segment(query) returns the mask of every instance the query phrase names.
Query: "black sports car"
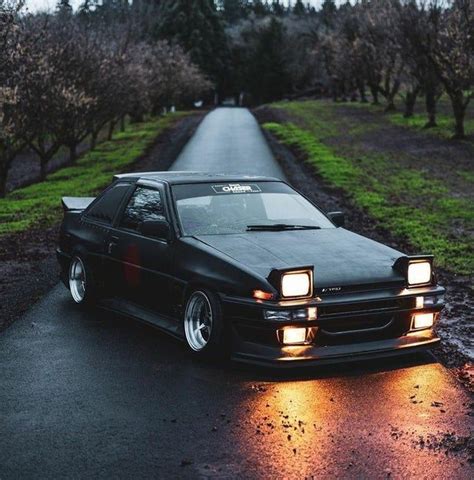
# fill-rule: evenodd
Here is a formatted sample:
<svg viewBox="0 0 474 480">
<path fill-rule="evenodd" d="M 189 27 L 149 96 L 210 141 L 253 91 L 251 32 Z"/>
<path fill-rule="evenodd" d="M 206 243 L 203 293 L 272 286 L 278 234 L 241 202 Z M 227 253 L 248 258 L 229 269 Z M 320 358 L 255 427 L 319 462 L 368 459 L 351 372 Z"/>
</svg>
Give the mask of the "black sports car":
<svg viewBox="0 0 474 480">
<path fill-rule="evenodd" d="M 77 304 L 95 303 L 150 323 L 184 340 L 191 351 L 199 355 L 219 356 L 229 354 L 235 359 L 257 363 L 287 365 L 328 362 L 388 355 L 434 345 L 439 341 L 432 328 L 444 304 L 444 289 L 436 283 L 432 256 L 408 256 L 343 228 L 344 218 L 340 212 L 324 213 L 286 183 L 275 178 L 215 175 L 192 172 L 151 172 L 116 175 L 112 184 L 96 198 L 63 197 L 64 215 L 57 254 L 61 267 L 63 281 Z"/>
</svg>

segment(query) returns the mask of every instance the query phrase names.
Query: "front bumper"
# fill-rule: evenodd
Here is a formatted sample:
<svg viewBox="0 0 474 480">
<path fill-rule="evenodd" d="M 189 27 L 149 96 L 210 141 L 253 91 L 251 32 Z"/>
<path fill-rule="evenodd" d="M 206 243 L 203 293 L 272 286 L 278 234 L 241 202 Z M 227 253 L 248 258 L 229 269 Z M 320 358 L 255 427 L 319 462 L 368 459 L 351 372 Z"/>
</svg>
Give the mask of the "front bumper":
<svg viewBox="0 0 474 480">
<path fill-rule="evenodd" d="M 230 322 L 232 330 L 233 358 L 243 362 L 284 367 L 343 362 L 368 358 L 391 356 L 435 346 L 440 341 L 432 329 L 412 331 L 412 318 L 414 313 L 433 313 L 436 320 L 444 306 L 443 297 L 445 290 L 439 286 L 412 289 L 387 289 L 329 295 L 299 302 L 267 302 L 226 296 L 222 296 L 223 312 L 226 319 Z M 271 321 L 263 318 L 263 310 L 291 309 L 300 310 L 309 307 L 317 307 L 318 314 L 316 320 Z M 307 327 L 311 333 L 305 345 L 282 345 L 280 331 L 290 327 Z M 428 306 L 417 306 L 416 297 L 437 298 L 437 302 Z"/>
</svg>

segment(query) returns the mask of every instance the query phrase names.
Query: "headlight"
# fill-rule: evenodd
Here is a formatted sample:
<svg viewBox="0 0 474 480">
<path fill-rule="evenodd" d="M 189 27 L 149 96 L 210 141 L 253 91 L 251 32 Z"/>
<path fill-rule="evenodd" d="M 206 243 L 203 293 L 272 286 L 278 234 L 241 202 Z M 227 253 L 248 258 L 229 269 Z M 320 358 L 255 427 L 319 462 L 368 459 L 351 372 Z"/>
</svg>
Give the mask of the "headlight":
<svg viewBox="0 0 474 480">
<path fill-rule="evenodd" d="M 408 267 L 407 278 L 409 286 L 423 285 L 431 282 L 432 272 L 431 263 L 427 261 L 422 261 L 418 262 L 409 262 Z"/>
<path fill-rule="evenodd" d="M 435 281 L 433 270 L 433 263 L 434 257 L 431 255 L 423 255 L 421 256 L 403 256 L 398 258 L 393 265 L 393 268 L 406 278 L 407 287 L 413 287 L 429 285 Z"/>
<path fill-rule="evenodd" d="M 302 297 L 310 296 L 312 293 L 312 271 L 298 271 L 296 272 L 288 272 L 283 274 L 281 278 L 281 292 L 282 296 L 287 298 Z"/>
</svg>

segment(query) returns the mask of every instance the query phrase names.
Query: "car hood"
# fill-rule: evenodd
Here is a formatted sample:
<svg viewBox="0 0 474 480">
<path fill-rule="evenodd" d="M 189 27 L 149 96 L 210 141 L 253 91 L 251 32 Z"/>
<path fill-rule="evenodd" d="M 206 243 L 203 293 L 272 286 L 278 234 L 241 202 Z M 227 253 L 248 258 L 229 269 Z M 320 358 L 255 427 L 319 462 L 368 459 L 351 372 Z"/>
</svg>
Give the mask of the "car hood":
<svg viewBox="0 0 474 480">
<path fill-rule="evenodd" d="M 237 261 L 256 273 L 266 278 L 273 269 L 284 269 L 293 267 L 314 266 L 315 287 L 318 291 L 322 287 L 336 287 L 380 283 L 400 283 L 404 281 L 403 277 L 392 268 L 393 262 L 403 254 L 391 248 L 342 228 L 329 228 L 318 230 L 302 230 L 270 232 L 247 232 L 243 234 L 217 235 L 202 235 L 194 237 L 202 242 Z"/>
</svg>

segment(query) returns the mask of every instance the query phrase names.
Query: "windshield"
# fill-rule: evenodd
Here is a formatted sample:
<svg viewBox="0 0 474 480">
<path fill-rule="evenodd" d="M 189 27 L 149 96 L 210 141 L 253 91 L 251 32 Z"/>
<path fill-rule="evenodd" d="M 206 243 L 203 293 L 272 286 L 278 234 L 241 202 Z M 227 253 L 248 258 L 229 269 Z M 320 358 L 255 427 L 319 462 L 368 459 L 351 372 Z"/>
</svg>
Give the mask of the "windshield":
<svg viewBox="0 0 474 480">
<path fill-rule="evenodd" d="M 280 182 L 269 182 L 249 183 L 241 182 L 214 184 L 209 183 L 176 185 L 172 187 L 183 234 L 189 236 L 211 234 L 225 234 L 267 230 L 271 231 L 324 228 L 334 228 L 333 224 L 315 207 L 303 197 L 285 184 Z"/>
</svg>

